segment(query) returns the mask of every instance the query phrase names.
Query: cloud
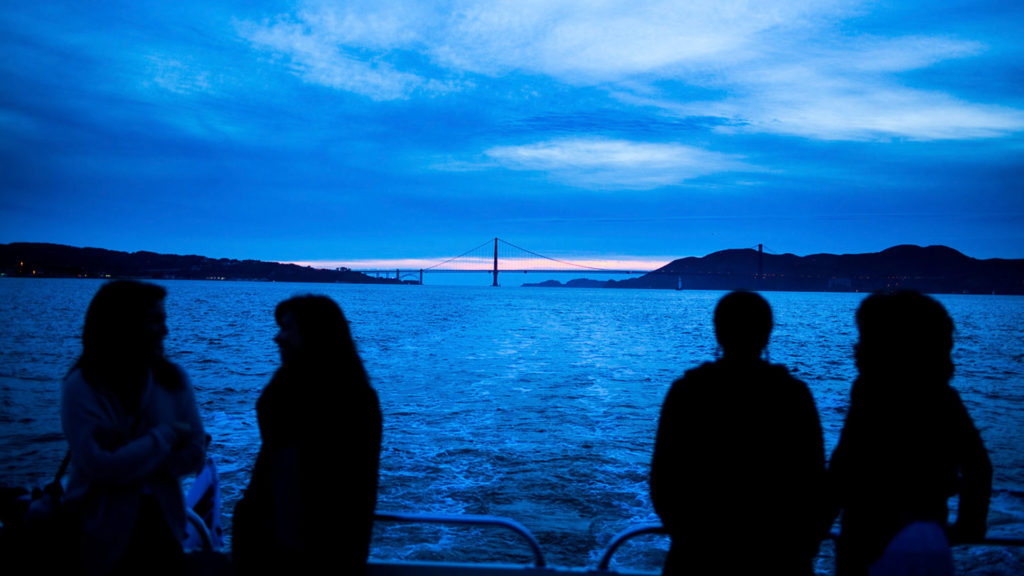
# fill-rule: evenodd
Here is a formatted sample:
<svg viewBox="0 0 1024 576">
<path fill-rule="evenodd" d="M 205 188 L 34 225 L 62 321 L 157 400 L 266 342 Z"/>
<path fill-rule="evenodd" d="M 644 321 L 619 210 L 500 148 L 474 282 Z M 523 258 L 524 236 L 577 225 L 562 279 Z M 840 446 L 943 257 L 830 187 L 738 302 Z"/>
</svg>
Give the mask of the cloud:
<svg viewBox="0 0 1024 576">
<path fill-rule="evenodd" d="M 514 0 L 482 3 L 463 3 L 464 8 L 449 24 L 446 42 L 432 49 L 436 58 L 447 65 L 479 73 L 494 75 L 514 70 L 547 75 L 566 82 L 617 82 L 634 75 L 645 75 L 715 60 L 736 58 L 753 49 L 758 34 L 787 22 L 798 23 L 821 9 L 820 3 L 796 2 L 664 1 L 632 2 Z"/>
<path fill-rule="evenodd" d="M 855 40 L 849 45 L 830 54 L 832 66 L 847 66 L 856 70 L 874 72 L 902 72 L 924 68 L 947 60 L 974 57 L 982 54 L 985 50 L 985 46 L 979 42 L 943 36 L 909 36 L 897 38 L 890 38 L 867 36 Z"/>
<path fill-rule="evenodd" d="M 402 54 L 415 39 L 414 20 L 398 19 L 382 10 L 373 10 L 365 14 L 357 13 L 358 3 L 332 8 L 328 6 L 312 7 L 293 16 L 285 16 L 259 24 L 244 22 L 238 24 L 238 32 L 255 47 L 284 58 L 295 72 L 308 82 L 358 94 L 377 100 L 391 100 L 408 98 L 417 91 L 442 92 L 452 89 L 450 84 L 424 77 L 420 74 L 401 70 L 391 63 L 391 59 L 401 60 Z"/>
<path fill-rule="evenodd" d="M 1024 112 L 1003 107 L 980 105 L 958 100 L 947 95 L 892 87 L 879 87 L 870 91 L 851 87 L 847 89 L 828 90 L 818 94 L 766 94 L 759 109 L 752 107 L 750 100 L 727 101 L 711 107 L 703 112 L 730 107 L 736 112 L 731 116 L 748 122 L 738 130 L 786 134 L 822 140 L 845 140 L 856 141 L 902 139 L 923 141 L 940 140 L 966 140 L 996 138 L 1024 129 Z M 748 116 L 740 110 L 757 111 Z"/>
<path fill-rule="evenodd" d="M 719 118 L 723 122 L 715 129 L 721 132 L 745 132 L 783 134 L 821 140 L 867 141 L 901 139 L 925 141 L 999 138 L 1024 131 L 1024 110 L 999 105 L 970 102 L 941 91 L 917 89 L 903 85 L 877 72 L 910 69 L 916 63 L 938 57 L 935 51 L 900 52 L 897 43 L 890 43 L 891 53 L 882 47 L 849 53 L 833 52 L 825 56 L 798 61 L 767 63 L 762 67 L 732 70 L 721 82 L 727 95 L 719 100 L 684 101 L 667 97 L 652 97 L 631 92 L 621 92 L 617 94 L 624 102 L 661 108 L 671 115 L 682 117 L 702 116 Z M 836 61 L 844 60 L 843 69 L 855 72 L 836 72 Z"/>
<path fill-rule="evenodd" d="M 299 11 L 259 23 L 243 23 L 238 29 L 253 46 L 283 60 L 306 81 L 380 100 L 406 99 L 421 94 L 436 95 L 466 89 L 474 76 L 484 78 L 545 77 L 563 85 L 605 88 L 624 102 L 654 106 L 674 114 L 719 117 L 733 130 L 832 140 L 910 139 L 917 140 L 994 138 L 1024 131 L 1023 111 L 996 103 L 972 102 L 958 95 L 950 80 L 930 85 L 909 83 L 905 74 L 955 60 L 982 57 L 987 52 L 984 43 L 947 34 L 883 36 L 855 34 L 848 23 L 878 7 L 855 1 L 804 0 L 795 2 L 720 0 L 614 2 L 595 0 L 455 0 L 439 4 L 402 0 L 373 2 L 307 2 Z M 721 95 L 717 100 L 691 102 L 693 89 L 709 89 Z"/>
<path fill-rule="evenodd" d="M 564 138 L 524 145 L 492 147 L 485 152 L 486 157 L 508 169 L 546 172 L 556 179 L 578 187 L 593 189 L 648 189 L 682 183 L 689 180 L 722 172 L 754 169 L 740 161 L 737 157 L 679 144 L 650 143 L 594 138 Z"/>
<path fill-rule="evenodd" d="M 203 69 L 199 69 L 191 63 L 172 58 L 152 55 L 146 58 L 149 64 L 147 76 L 152 84 L 177 95 L 184 96 L 210 92 L 213 88 L 214 82 L 211 78 L 211 73 Z"/>
<path fill-rule="evenodd" d="M 760 33 L 784 25 L 792 28 L 829 10 L 835 2 L 791 2 L 720 0 L 621 2 L 581 0 L 537 0 L 457 1 L 428 6 L 413 0 L 393 0 L 374 2 L 304 2 L 302 10 L 260 23 L 242 22 L 238 32 L 256 48 L 288 58 L 297 73 L 309 81 L 382 99 L 406 98 L 416 89 L 428 90 L 451 89 L 449 74 L 471 73 L 494 76 L 515 72 L 545 75 L 567 83 L 619 82 L 633 75 L 648 75 L 683 65 L 740 57 L 754 47 Z"/>
</svg>

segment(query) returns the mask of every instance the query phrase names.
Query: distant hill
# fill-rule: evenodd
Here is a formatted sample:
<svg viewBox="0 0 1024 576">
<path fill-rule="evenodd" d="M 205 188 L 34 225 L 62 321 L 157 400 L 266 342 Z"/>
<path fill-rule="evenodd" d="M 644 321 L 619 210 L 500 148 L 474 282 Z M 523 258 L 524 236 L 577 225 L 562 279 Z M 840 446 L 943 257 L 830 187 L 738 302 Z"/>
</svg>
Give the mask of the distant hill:
<svg viewBox="0 0 1024 576">
<path fill-rule="evenodd" d="M 607 287 L 607 281 L 586 279 L 574 279 L 568 281 L 564 284 L 557 280 L 549 280 L 538 283 L 525 283 L 521 285 L 524 287 L 586 287 L 590 288 L 595 287 Z"/>
<path fill-rule="evenodd" d="M 47 277 L 182 279 L 248 280 L 290 282 L 398 284 L 398 280 L 373 277 L 346 269 L 327 270 L 288 264 L 252 260 L 216 259 L 193 255 L 170 255 L 143 251 L 131 253 L 94 248 L 79 248 L 64 245 L 41 243 L 0 244 L 0 274 L 8 276 Z"/>
<path fill-rule="evenodd" d="M 876 253 L 838 255 L 818 254 L 801 257 L 791 254 L 762 254 L 752 249 L 723 250 L 706 256 L 677 259 L 661 268 L 638 278 L 603 283 L 605 287 L 626 288 L 696 289 L 721 290 L 744 289 L 781 291 L 871 292 L 881 290 L 912 289 L 928 293 L 1024 294 L 1024 259 L 995 259 L 981 260 L 969 257 L 949 247 L 901 245 Z"/>
</svg>

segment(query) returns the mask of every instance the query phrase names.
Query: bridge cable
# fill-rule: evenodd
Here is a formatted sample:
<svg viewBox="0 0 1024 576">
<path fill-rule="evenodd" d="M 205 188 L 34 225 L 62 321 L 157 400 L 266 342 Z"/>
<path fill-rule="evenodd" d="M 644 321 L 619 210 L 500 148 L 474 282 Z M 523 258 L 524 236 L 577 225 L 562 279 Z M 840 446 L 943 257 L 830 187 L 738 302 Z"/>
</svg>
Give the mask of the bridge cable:
<svg viewBox="0 0 1024 576">
<path fill-rule="evenodd" d="M 599 271 L 612 271 L 609 269 L 582 265 L 556 259 L 525 249 L 499 238 L 500 242 L 538 258 L 544 259 L 564 265 L 573 267 Z"/>
<path fill-rule="evenodd" d="M 482 244 L 467 251 L 457 256 L 450 258 L 432 266 L 422 269 L 425 271 L 427 271 L 444 265 L 448 263 L 463 257 L 488 245 L 494 241 L 492 240 L 487 240 Z"/>
</svg>

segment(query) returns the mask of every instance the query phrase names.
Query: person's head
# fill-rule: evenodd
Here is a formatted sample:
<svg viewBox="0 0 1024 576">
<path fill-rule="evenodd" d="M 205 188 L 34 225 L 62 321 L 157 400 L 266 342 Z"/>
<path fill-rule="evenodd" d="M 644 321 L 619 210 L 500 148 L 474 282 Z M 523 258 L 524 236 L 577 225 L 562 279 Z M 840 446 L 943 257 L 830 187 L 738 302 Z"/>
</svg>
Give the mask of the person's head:
<svg viewBox="0 0 1024 576">
<path fill-rule="evenodd" d="M 356 353 L 347 321 L 338 305 L 329 297 L 318 295 L 305 295 L 294 297 L 279 303 L 275 310 L 275 319 L 280 329 L 274 339 L 280 349 L 283 363 L 287 364 L 294 361 L 322 363 L 340 360 L 342 356 Z"/>
<path fill-rule="evenodd" d="M 136 402 L 150 370 L 158 383 L 172 390 L 182 383 L 176 368 L 164 358 L 163 341 L 167 334 L 164 300 L 166 296 L 165 289 L 155 284 L 126 280 L 108 282 L 100 287 L 87 309 L 82 336 L 82 353 L 74 367 L 80 368 L 86 381 L 91 385 L 111 390 L 125 403 Z"/>
<path fill-rule="evenodd" d="M 163 357 L 163 341 L 167 334 L 164 300 L 167 290 L 154 284 L 127 280 L 104 283 L 93 298 L 87 310 L 82 338 L 83 346 L 83 357 L 111 360 L 148 362 L 152 357 Z"/>
<path fill-rule="evenodd" d="M 717 304 L 714 314 L 715 334 L 724 356 L 728 358 L 757 358 L 766 346 L 773 326 L 772 311 L 766 300 L 755 292 L 735 291 L 724 296 Z"/>
<path fill-rule="evenodd" d="M 911 377 L 915 382 L 928 383 L 938 382 L 947 383 L 953 375 L 954 367 L 951 356 L 953 341 L 954 324 L 944 307 L 931 297 L 912 291 L 903 291 L 894 293 L 875 293 L 862 302 L 856 314 L 859 340 L 856 346 L 856 364 L 861 375 L 880 376 Z"/>
</svg>

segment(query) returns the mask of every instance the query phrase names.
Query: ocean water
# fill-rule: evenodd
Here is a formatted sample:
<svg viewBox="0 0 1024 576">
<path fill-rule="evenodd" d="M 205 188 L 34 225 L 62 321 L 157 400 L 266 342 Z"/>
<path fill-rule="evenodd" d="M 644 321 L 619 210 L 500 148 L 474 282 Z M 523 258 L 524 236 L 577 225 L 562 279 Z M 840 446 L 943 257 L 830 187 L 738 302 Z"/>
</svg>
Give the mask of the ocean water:
<svg viewBox="0 0 1024 576">
<path fill-rule="evenodd" d="M 648 497 L 647 480 L 658 411 L 672 379 L 716 354 L 710 315 L 722 292 L 443 286 L 379 286 L 182 281 L 166 281 L 169 334 L 166 353 L 190 373 L 220 472 L 226 524 L 246 482 L 260 441 L 253 406 L 278 363 L 272 310 L 278 301 L 299 293 L 323 293 L 335 298 L 345 311 L 385 417 L 378 510 L 499 515 L 520 521 L 538 537 L 550 564 L 575 567 L 593 565 L 610 536 L 631 525 L 657 521 Z M 64 451 L 58 411 L 60 381 L 76 357 L 85 309 L 101 282 L 89 280 L 3 278 L 0 289 L 0 484 L 44 483 L 56 470 Z M 983 436 L 996 468 L 989 535 L 1024 538 L 1024 301 L 1023 297 L 938 295 L 957 324 L 955 382 Z M 856 333 L 852 316 L 863 294 L 764 293 L 774 309 L 776 325 L 769 348 L 771 361 L 785 364 L 812 389 L 821 417 L 828 451 L 836 444 L 855 370 L 852 355 Z M 371 556 L 379 559 L 528 562 L 530 550 L 511 535 L 490 529 L 380 524 L 376 529 Z M 1015 574 L 1024 571 L 1021 549 L 982 546 L 957 549 L 958 565 L 974 573 Z M 665 537 L 649 536 L 623 547 L 613 567 L 658 571 L 668 544 Z M 740 550 L 750 528 L 738 517 L 734 537 Z M 831 548 L 824 544 L 819 570 L 828 571 Z M 328 490 L 338 479 L 324 479 Z"/>
</svg>

